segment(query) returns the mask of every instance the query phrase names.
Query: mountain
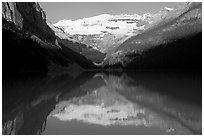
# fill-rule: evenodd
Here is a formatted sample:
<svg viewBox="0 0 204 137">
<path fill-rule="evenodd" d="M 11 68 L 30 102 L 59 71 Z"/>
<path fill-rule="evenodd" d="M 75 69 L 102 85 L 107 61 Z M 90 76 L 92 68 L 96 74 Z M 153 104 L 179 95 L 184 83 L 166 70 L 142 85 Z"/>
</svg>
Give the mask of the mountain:
<svg viewBox="0 0 204 137">
<path fill-rule="evenodd" d="M 113 53 L 115 48 L 116 48 L 126 40 L 132 36 L 136 35 L 140 33 L 147 28 L 148 28 L 153 24 L 166 17 L 168 13 L 174 10 L 174 9 L 166 7 L 162 9 L 156 14 L 145 13 L 142 15 L 135 14 L 131 15 L 126 14 L 116 15 L 102 14 L 100 15 L 87 18 L 80 19 L 72 21 L 73 20 L 61 20 L 54 24 L 52 24 L 52 28 L 58 36 L 62 37 L 66 39 L 72 40 L 76 42 L 82 43 L 99 51 L 108 54 L 105 56 L 108 56 Z"/>
<path fill-rule="evenodd" d="M 88 59 L 92 61 L 92 62 L 99 63 L 103 61 L 105 57 L 105 55 L 106 54 L 102 53 L 96 49 L 92 48 L 93 47 L 88 47 L 86 44 L 80 43 L 77 41 L 73 39 L 68 35 L 65 33 L 60 29 L 55 27 L 50 23 L 48 21 L 48 25 L 54 30 L 57 37 L 58 42 L 61 42 L 62 43 L 72 50 L 84 56 Z"/>
<path fill-rule="evenodd" d="M 96 69 L 97 67 L 89 59 L 70 48 L 70 47 L 75 45 L 72 41 L 61 42 L 63 41 L 60 38 L 56 36 L 53 30 L 49 26 L 46 22 L 46 17 L 45 13 L 42 9 L 38 3 L 31 2 L 27 3 L 22 2 L 2 2 L 2 32 L 3 66 L 3 72 L 7 73 L 23 71 L 46 71 L 55 69 L 57 68 L 62 70 L 60 71 L 68 71 L 68 69 L 79 70 L 79 71 L 87 69 Z M 69 46 L 66 45 L 69 42 Z"/>
<path fill-rule="evenodd" d="M 131 15 L 124 14 L 118 15 L 114 15 L 104 14 L 88 18 L 80 19 L 74 21 L 70 20 L 62 20 L 57 23 L 53 24 L 47 21 L 45 13 L 38 3 L 33 2 L 29 3 L 13 2 L 2 2 L 2 11 L 3 53 L 3 69 L 5 72 L 26 71 L 39 71 L 58 70 L 60 67 L 60 71 L 77 71 L 101 69 L 189 69 L 198 69 L 202 68 L 202 19 L 202 3 L 186 3 L 179 7 L 174 9 L 165 7 L 155 14 L 146 13 L 142 15 L 135 14 Z"/>
<path fill-rule="evenodd" d="M 46 21 L 46 17 L 45 13 L 38 3 L 34 3 L 30 2 L 27 3 L 21 2 L 14 3 L 10 2 L 6 2 L 2 3 L 2 17 L 7 20 L 12 22 L 16 25 L 33 34 L 39 37 L 40 39 L 48 41 L 52 43 L 53 45 L 55 42 L 55 35 L 51 28 L 47 25 Z"/>
<path fill-rule="evenodd" d="M 101 62 L 94 62 L 94 64 L 106 69 L 108 68 L 112 69 L 117 68 L 129 69 L 140 68 L 190 68 L 199 68 L 201 65 L 200 61 L 201 53 L 199 52 L 201 48 L 202 16 L 202 3 L 184 3 L 176 8 L 171 8 L 165 7 L 155 14 L 146 13 L 142 15 L 135 14 L 131 15 L 124 14 L 118 15 L 114 15 L 104 14 L 92 17 L 75 20 L 61 20 L 54 24 L 53 27 L 56 35 L 60 36 L 66 39 L 72 40 L 76 42 L 82 43 L 99 51 L 105 54 L 105 56 Z M 194 47 L 195 43 L 200 46 Z M 192 66 L 188 64 L 193 63 Z M 187 45 L 184 47 L 181 45 Z"/>
<path fill-rule="evenodd" d="M 61 20 L 54 24 L 53 25 L 55 29 L 54 30 L 58 29 L 56 36 L 57 35 L 59 35 L 64 37 L 68 39 L 73 39 L 73 40 L 87 45 L 88 46 L 100 51 L 100 52 L 109 54 L 108 53 L 110 52 L 121 43 L 123 42 L 129 37 L 138 33 L 138 31 L 143 30 L 146 26 L 152 22 L 152 16 L 148 13 L 147 13 L 143 15 L 142 16 L 137 14 L 131 15 L 124 14 L 118 15 L 114 15 L 104 14 L 96 16 L 72 21 L 73 20 Z M 59 30 L 62 32 L 58 32 Z"/>
<path fill-rule="evenodd" d="M 202 3 L 187 3 L 181 8 L 174 10 L 169 10 L 163 14 L 159 13 L 154 16 L 157 19 L 145 30 L 141 33 L 128 39 L 117 47 L 112 55 L 104 61 L 103 65 L 107 68 L 120 68 L 120 67 L 128 69 L 144 69 L 142 68 L 161 69 L 198 69 L 202 68 Z"/>
</svg>

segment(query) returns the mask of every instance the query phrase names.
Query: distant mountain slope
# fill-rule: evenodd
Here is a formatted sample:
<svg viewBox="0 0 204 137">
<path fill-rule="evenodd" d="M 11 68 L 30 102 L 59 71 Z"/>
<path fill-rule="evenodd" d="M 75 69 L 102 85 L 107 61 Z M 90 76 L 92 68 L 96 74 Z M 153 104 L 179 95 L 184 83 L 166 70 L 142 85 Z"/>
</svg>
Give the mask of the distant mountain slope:
<svg viewBox="0 0 204 137">
<path fill-rule="evenodd" d="M 57 31 L 58 33 L 57 34 L 64 37 L 65 38 L 70 39 L 70 38 L 74 40 L 87 45 L 104 53 L 108 53 L 111 50 L 116 47 L 126 39 L 130 36 L 133 35 L 137 34 L 139 30 L 144 30 L 145 27 L 152 22 L 152 17 L 153 16 L 148 13 L 147 13 L 143 15 L 136 15 L 138 14 L 130 15 L 125 14 L 119 15 L 114 15 L 104 14 L 92 17 L 82 19 L 74 20 L 76 21 L 68 20 L 61 20 L 53 25 L 55 28 L 55 33 L 56 29 L 61 30 L 61 33 L 59 34 L 60 31 Z"/>
<path fill-rule="evenodd" d="M 80 43 L 75 40 L 71 38 L 70 37 L 69 35 L 65 33 L 60 29 L 55 27 L 50 23 L 47 24 L 54 30 L 57 37 L 58 42 L 62 43 L 69 48 L 74 51 L 84 56 L 88 59 L 92 61 L 93 62 L 99 63 L 103 61 L 105 57 L 105 54 L 91 47 L 89 47 L 86 45 L 82 43 Z"/>
<path fill-rule="evenodd" d="M 180 39 L 200 32 L 202 23 L 201 19 L 202 13 L 202 3 L 184 3 L 174 9 L 166 7 L 162 8 L 158 13 L 154 14 L 146 13 L 142 15 L 135 14 L 131 15 L 124 14 L 118 15 L 114 15 L 104 14 L 92 17 L 75 20 L 61 20 L 54 24 L 52 28 L 57 36 L 62 37 L 66 39 L 87 45 L 89 47 L 93 48 L 97 51 L 104 53 L 103 57 L 99 60 L 95 60 L 94 62 L 97 66 L 101 66 L 106 68 L 107 66 L 111 67 L 116 64 L 124 68 L 127 62 L 131 62 L 133 58 L 123 57 L 129 54 L 140 54 L 154 47 L 172 42 L 177 39 Z"/>
<path fill-rule="evenodd" d="M 55 31 L 56 35 L 60 36 L 64 38 L 82 43 L 87 45 L 88 46 L 107 54 L 106 57 L 110 57 L 108 56 L 113 53 L 115 49 L 116 48 L 126 40 L 132 36 L 136 35 L 142 32 L 146 29 L 153 26 L 160 21 L 166 17 L 170 13 L 176 9 L 165 7 L 162 9 L 156 14 L 145 13 L 142 15 L 135 14 L 131 15 L 126 14 L 116 15 L 103 14 L 96 16 L 80 19 L 72 21 L 73 20 L 61 20 L 54 24 L 53 25 L 52 29 Z"/>
<path fill-rule="evenodd" d="M 151 27 L 139 34 L 130 38 L 124 42 L 116 49 L 114 54 L 112 54 L 110 58 L 107 58 L 103 65 L 107 66 L 105 67 L 118 66 L 132 68 L 177 68 L 201 68 L 202 52 L 202 3 L 188 3 L 181 9 L 169 12 L 164 19 L 157 22 Z"/>
</svg>

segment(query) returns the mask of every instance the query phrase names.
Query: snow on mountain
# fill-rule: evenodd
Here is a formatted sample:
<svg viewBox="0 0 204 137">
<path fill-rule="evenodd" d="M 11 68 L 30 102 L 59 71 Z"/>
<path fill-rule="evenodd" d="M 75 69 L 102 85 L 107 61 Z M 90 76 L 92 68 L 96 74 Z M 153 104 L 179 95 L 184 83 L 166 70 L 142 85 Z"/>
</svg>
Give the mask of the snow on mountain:
<svg viewBox="0 0 204 137">
<path fill-rule="evenodd" d="M 152 23 L 152 16 L 150 13 L 146 13 L 142 16 L 137 14 L 130 15 L 126 14 L 116 15 L 102 14 L 97 16 L 86 18 L 76 20 L 72 21 L 73 20 L 61 20 L 53 25 L 53 29 L 58 36 L 61 37 L 69 39 L 71 38 L 76 41 L 85 44 L 90 47 L 94 48 L 104 53 L 111 53 L 112 50 L 129 37 L 133 35 L 135 35 L 140 31 L 145 29 L 146 25 Z"/>
<path fill-rule="evenodd" d="M 136 14 L 132 15 L 126 15 L 128 14 L 120 15 L 115 15 L 115 16 L 107 14 L 103 14 L 101 15 L 88 18 L 80 19 L 74 21 L 70 20 L 62 20 L 52 25 L 56 26 L 54 27 L 62 28 L 65 32 L 70 34 L 71 35 L 77 34 L 84 35 L 89 35 L 98 34 L 106 32 L 113 34 L 117 36 L 117 34 L 127 34 L 134 29 L 138 29 L 139 27 L 136 26 L 136 23 L 140 20 L 146 20 L 144 19 L 146 18 Z"/>
<path fill-rule="evenodd" d="M 168 10 L 169 11 L 175 10 L 172 8 L 164 7 L 164 9 Z"/>
<path fill-rule="evenodd" d="M 156 63 L 154 65 L 157 67 L 161 64 L 161 66 L 167 66 L 175 62 L 170 60 L 180 60 L 180 62 L 186 62 L 182 60 L 193 60 L 191 59 L 199 60 L 199 58 L 194 59 L 193 51 L 196 55 L 200 49 L 193 48 L 192 50 L 193 43 L 198 43 L 199 46 L 199 40 L 195 40 L 200 38 L 200 34 L 202 31 L 202 3 L 190 3 L 180 8 L 170 11 L 166 8 L 162 9 L 159 13 L 155 14 L 153 22 L 149 28 L 145 30 L 141 33 L 128 39 L 115 49 L 113 54 L 107 60 L 109 63 L 109 65 L 113 65 L 119 62 L 121 63 L 123 67 L 131 62 L 135 59 L 136 64 L 140 64 L 136 66 L 137 68 L 143 66 L 138 62 L 152 62 Z M 185 52 L 181 52 L 175 57 L 175 51 L 180 51 L 184 50 Z M 150 59 L 154 56 L 155 60 L 153 61 Z M 152 63 L 143 64 L 147 66 Z M 174 46 L 174 50 L 171 49 L 173 44 Z M 172 64 L 172 66 L 176 66 L 178 64 Z M 169 60 L 163 61 L 169 57 Z M 169 61 L 171 63 L 164 64 Z M 183 50 L 179 50 L 180 47 Z M 168 54 L 163 54 L 166 52 Z M 170 50 L 166 50 L 169 48 Z M 186 52 L 190 52 L 188 54 Z M 162 58 L 162 60 L 158 59 Z M 162 50 L 159 52 L 157 51 Z M 190 54 L 193 56 L 188 55 Z M 185 46 L 185 50 L 184 49 Z"/>
<path fill-rule="evenodd" d="M 98 50 L 103 53 L 106 53 L 107 55 L 108 56 L 113 53 L 115 48 L 116 48 L 122 43 L 129 38 L 140 33 L 146 29 L 147 28 L 154 26 L 154 23 L 157 22 L 161 21 L 171 12 L 175 10 L 172 8 L 164 7 L 164 8 L 160 10 L 157 14 L 145 13 L 142 15 L 134 14 L 130 15 L 126 14 L 116 15 L 103 14 L 96 16 L 81 19 L 73 20 L 61 20 L 54 24 L 51 25 L 54 27 L 52 27 L 55 32 L 55 34 L 62 38 L 72 39 L 74 41 L 81 43 Z"/>
</svg>

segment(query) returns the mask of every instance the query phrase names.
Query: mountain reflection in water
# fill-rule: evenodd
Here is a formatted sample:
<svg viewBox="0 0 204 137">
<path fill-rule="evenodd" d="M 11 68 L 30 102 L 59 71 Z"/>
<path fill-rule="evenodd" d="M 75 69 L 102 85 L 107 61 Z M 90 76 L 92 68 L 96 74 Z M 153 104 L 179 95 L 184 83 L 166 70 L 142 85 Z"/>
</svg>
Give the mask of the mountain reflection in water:
<svg viewBox="0 0 204 137">
<path fill-rule="evenodd" d="M 86 72 L 78 76 L 71 76 L 67 74 L 56 76 L 47 76 L 27 75 L 11 79 L 3 79 L 3 105 L 2 134 L 201 134 L 202 128 L 202 79 L 200 73 L 151 72 L 117 73 L 100 73 Z"/>
</svg>

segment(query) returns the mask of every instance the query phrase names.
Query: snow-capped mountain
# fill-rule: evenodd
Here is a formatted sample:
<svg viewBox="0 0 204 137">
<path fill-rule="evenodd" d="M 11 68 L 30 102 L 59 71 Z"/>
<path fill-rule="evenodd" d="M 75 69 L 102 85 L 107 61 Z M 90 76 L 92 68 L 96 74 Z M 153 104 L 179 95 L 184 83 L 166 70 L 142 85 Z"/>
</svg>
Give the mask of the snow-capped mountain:
<svg viewBox="0 0 204 137">
<path fill-rule="evenodd" d="M 130 15 L 124 14 L 118 15 L 114 15 L 104 14 L 96 16 L 72 21 L 73 20 L 62 20 L 52 25 L 56 28 L 54 29 L 53 29 L 57 35 L 64 38 L 66 37 L 69 39 L 71 38 L 76 41 L 87 45 L 88 46 L 92 47 L 104 53 L 108 53 L 109 52 L 118 45 L 126 40 L 130 36 L 135 35 L 140 31 L 144 30 L 148 24 L 152 23 L 152 15 L 149 13 L 145 13 L 144 15 L 140 15 L 136 14 Z"/>
<path fill-rule="evenodd" d="M 54 24 L 53 23 L 51 28 L 52 28 L 59 37 L 68 39 L 77 42 L 82 43 L 99 51 L 107 54 L 107 56 L 111 55 L 117 47 L 125 41 L 132 36 L 136 35 L 144 31 L 145 29 L 153 26 L 159 22 L 164 20 L 172 11 L 173 13 L 175 9 L 167 7 L 163 7 L 158 13 L 154 14 L 149 13 L 145 13 L 142 15 L 134 14 L 130 15 L 126 14 L 116 15 L 103 14 L 96 16 L 75 20 L 61 20 Z"/>
<path fill-rule="evenodd" d="M 137 24 L 139 21 L 143 21 L 152 22 L 147 18 L 151 15 L 147 14 L 143 15 L 145 16 L 136 15 L 138 14 L 130 15 L 125 14 L 123 15 L 115 15 L 104 14 L 96 16 L 82 19 L 74 20 L 76 21 L 68 20 L 62 20 L 52 25 L 56 26 L 55 27 L 63 29 L 64 31 L 65 32 L 71 35 L 79 34 L 82 35 L 91 35 L 103 33 L 107 32 L 113 34 L 117 36 L 117 35 L 124 34 L 122 35 L 126 34 L 128 35 L 134 29 L 140 29 L 141 26 L 137 26 Z"/>
<path fill-rule="evenodd" d="M 108 64 L 115 64 L 115 62 L 118 62 L 118 55 L 123 57 L 125 51 L 131 52 L 138 51 L 135 53 L 141 53 L 152 46 L 149 45 L 158 45 L 166 43 L 174 39 L 183 37 L 192 34 L 195 30 L 195 32 L 200 31 L 200 18 L 202 9 L 199 7 L 200 3 L 184 3 L 174 8 L 164 7 L 157 14 L 146 13 L 142 15 L 135 14 L 131 15 L 124 14 L 118 15 L 114 15 L 104 14 L 88 18 L 80 19 L 74 21 L 70 20 L 62 20 L 56 23 L 57 24 L 52 24 L 56 35 L 67 39 L 82 43 L 99 51 L 106 54 L 102 62 L 94 64 L 100 66 L 106 64 L 105 62 L 108 61 Z M 185 27 L 189 25 L 192 27 Z M 195 17 L 195 21 L 193 20 Z M 198 23 L 198 25 L 194 25 Z M 122 61 L 127 63 L 126 61 Z M 192 28 L 195 27 L 196 29 Z"/>
<path fill-rule="evenodd" d="M 201 41 L 202 29 L 202 3 L 188 3 L 180 8 L 174 10 L 170 10 L 166 8 L 161 12 L 155 14 L 153 23 L 145 30 L 141 33 L 128 39 L 117 47 L 112 55 L 103 62 L 107 61 L 109 65 L 121 64 L 123 67 L 127 66 L 131 68 L 131 69 L 135 68 L 139 68 L 146 67 L 153 63 L 155 68 L 160 67 L 165 67 L 169 68 L 169 66 L 177 68 L 181 67 L 186 66 L 186 69 L 190 64 L 196 68 L 201 64 L 196 64 L 192 65 L 195 61 L 199 62 L 201 58 L 197 55 L 202 55 L 200 51 L 202 47 Z M 191 61 L 193 62 L 187 62 L 187 60 Z M 183 66 L 179 65 L 183 63 Z"/>
</svg>

